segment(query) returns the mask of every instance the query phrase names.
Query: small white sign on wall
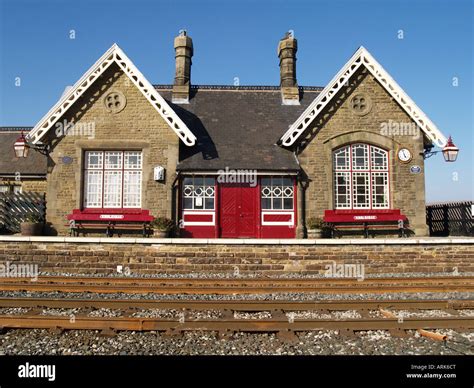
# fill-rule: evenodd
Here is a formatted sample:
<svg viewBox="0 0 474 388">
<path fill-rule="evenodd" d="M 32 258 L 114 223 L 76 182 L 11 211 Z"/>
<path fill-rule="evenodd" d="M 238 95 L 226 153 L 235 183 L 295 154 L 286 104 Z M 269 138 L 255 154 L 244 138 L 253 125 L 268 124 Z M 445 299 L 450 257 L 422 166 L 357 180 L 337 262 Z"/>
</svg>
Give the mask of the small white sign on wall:
<svg viewBox="0 0 474 388">
<path fill-rule="evenodd" d="M 165 177 L 165 171 L 164 167 L 160 166 L 156 166 L 155 168 L 154 166 L 154 180 L 157 181 L 164 181 Z"/>
</svg>

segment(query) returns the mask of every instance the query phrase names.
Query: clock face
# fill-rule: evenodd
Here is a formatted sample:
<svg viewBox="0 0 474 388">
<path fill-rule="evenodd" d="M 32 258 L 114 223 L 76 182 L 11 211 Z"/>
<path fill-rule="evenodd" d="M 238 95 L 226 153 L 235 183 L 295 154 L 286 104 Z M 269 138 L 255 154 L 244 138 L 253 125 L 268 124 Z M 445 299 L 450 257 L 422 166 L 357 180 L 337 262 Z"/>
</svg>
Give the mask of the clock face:
<svg viewBox="0 0 474 388">
<path fill-rule="evenodd" d="M 409 162 L 412 158 L 412 156 L 411 151 L 406 148 L 400 148 L 398 152 L 398 157 L 400 161 L 405 162 Z"/>
</svg>

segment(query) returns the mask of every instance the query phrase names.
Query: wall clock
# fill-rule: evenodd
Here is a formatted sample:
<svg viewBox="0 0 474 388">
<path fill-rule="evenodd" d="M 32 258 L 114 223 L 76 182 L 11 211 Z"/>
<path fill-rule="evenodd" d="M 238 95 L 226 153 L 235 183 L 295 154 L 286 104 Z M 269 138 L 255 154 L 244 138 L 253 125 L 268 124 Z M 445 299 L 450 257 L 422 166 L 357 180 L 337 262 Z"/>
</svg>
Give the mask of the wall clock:
<svg viewBox="0 0 474 388">
<path fill-rule="evenodd" d="M 412 158 L 412 154 L 410 150 L 406 148 L 400 148 L 398 151 L 397 155 L 400 161 L 405 163 L 409 162 Z"/>
</svg>

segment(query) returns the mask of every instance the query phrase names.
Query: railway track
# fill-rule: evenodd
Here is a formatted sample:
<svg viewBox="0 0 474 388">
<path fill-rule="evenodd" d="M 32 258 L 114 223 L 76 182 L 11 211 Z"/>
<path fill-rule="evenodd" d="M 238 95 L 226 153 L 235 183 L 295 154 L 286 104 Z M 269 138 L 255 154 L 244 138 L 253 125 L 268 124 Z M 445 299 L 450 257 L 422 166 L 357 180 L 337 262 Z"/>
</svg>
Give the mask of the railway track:
<svg viewBox="0 0 474 388">
<path fill-rule="evenodd" d="M 295 332 L 318 330 L 339 330 L 342 335 L 353 335 L 354 331 L 377 330 L 388 330 L 397 335 L 406 335 L 406 330 L 455 329 L 467 330 L 474 329 L 474 316 L 463 316 L 458 312 L 464 309 L 474 309 L 474 300 L 380 300 L 346 301 L 335 300 L 327 301 L 242 301 L 227 300 L 221 301 L 154 300 L 98 299 L 0 298 L 0 309 L 11 308 L 18 308 L 26 310 L 16 314 L 0 313 L 0 327 L 4 328 L 74 330 L 101 330 L 105 333 L 114 333 L 118 331 L 162 331 L 169 335 L 178 335 L 185 331 L 217 331 L 221 335 L 228 335 L 233 332 L 275 332 L 287 339 L 291 339 Z M 310 311 L 328 314 L 329 312 L 355 310 L 360 313 L 360 318 L 337 319 L 333 318 L 299 318 L 291 315 L 292 312 Z M 142 309 L 180 310 L 184 313 L 170 318 L 133 317 L 133 312 Z M 450 316 L 438 316 L 412 317 L 400 319 L 396 314 L 396 310 L 426 311 L 431 310 L 442 310 L 450 313 Z M 88 315 L 88 310 L 101 308 L 120 310 L 120 316 L 97 317 Z M 217 310 L 221 315 L 217 318 L 193 318 L 188 314 L 193 310 Z M 60 315 L 44 314 L 43 309 L 72 309 L 85 309 L 82 313 Z M 235 318 L 237 312 L 265 312 L 270 312 L 264 318 L 250 319 Z M 369 311 L 385 312 L 378 317 L 370 316 Z M 395 312 L 387 315 L 387 309 Z"/>
<path fill-rule="evenodd" d="M 27 308 L 81 308 L 92 309 L 107 308 L 123 310 L 138 309 L 211 310 L 245 311 L 250 312 L 280 310 L 286 311 L 313 310 L 343 311 L 348 310 L 376 310 L 382 308 L 386 309 L 433 310 L 437 309 L 446 310 L 474 309 L 474 300 L 353 300 L 320 300 L 312 301 L 248 300 L 164 300 L 136 299 L 82 299 L 60 298 L 9 298 L 0 298 L 0 308 L 10 307 Z"/>
<path fill-rule="evenodd" d="M 245 320 L 226 319 L 212 320 L 208 319 L 179 322 L 171 319 L 164 319 L 129 317 L 83 317 L 79 316 L 72 320 L 68 317 L 61 317 L 30 315 L 22 316 L 0 316 L 0 325 L 5 328 L 28 329 L 57 329 L 123 331 L 163 331 L 167 332 L 202 331 L 235 332 L 239 331 L 252 332 L 266 332 L 330 330 L 350 330 L 354 331 L 383 330 L 452 329 L 467 329 L 474 328 L 474 319 L 469 317 L 429 318 L 405 318 L 402 325 L 397 319 L 385 318 L 371 318 L 336 320 L 329 319 L 296 319 L 290 323 L 285 319 L 273 319 Z"/>
<path fill-rule="evenodd" d="M 474 291 L 474 277 L 468 276 L 422 277 L 398 278 L 367 278 L 360 280 L 353 278 L 220 278 L 148 278 L 126 277 L 42 276 L 33 281 L 27 278 L 12 278 L 4 277 L 0 278 L 0 291 L 62 292 L 126 293 L 145 294 L 149 293 L 174 294 L 255 294 L 283 292 L 353 293 L 383 293 L 406 292 L 450 292 L 454 291 L 469 292 Z"/>
<path fill-rule="evenodd" d="M 423 330 L 439 329 L 474 330 L 474 316 L 459 312 L 466 309 L 474 310 L 474 300 L 323 300 L 309 301 L 255 300 L 187 300 L 71 298 L 69 293 L 186 294 L 252 294 L 298 292 L 309 292 L 335 294 L 348 293 L 372 293 L 474 291 L 474 277 L 449 276 L 397 278 L 367 278 L 362 280 L 343 278 L 151 278 L 125 277 L 61 276 L 40 276 L 35 281 L 25 278 L 0 278 L 0 291 L 60 292 L 65 298 L 0 298 L 0 328 L 44 329 L 65 330 L 100 330 L 105 333 L 114 333 L 118 331 L 161 331 L 172 336 L 194 330 L 215 331 L 224 336 L 234 332 L 274 332 L 286 339 L 294 337 L 295 332 L 317 330 L 337 330 L 343 335 L 352 335 L 355 331 L 378 330 L 388 330 L 396 335 L 405 336 L 407 330 Z M 396 314 L 400 309 L 413 312 L 430 313 L 420 316 L 403 317 Z M 95 316 L 90 313 L 100 309 L 113 310 L 114 314 L 106 316 Z M 158 311 L 174 312 L 167 315 L 141 315 L 136 313 Z M 356 318 L 350 315 L 336 317 L 336 312 L 357 311 Z M 215 315 L 192 316 L 195 311 L 213 311 Z M 238 314 L 253 314 L 262 315 L 252 318 L 243 318 Z M 444 313 L 437 315 L 438 310 Z"/>
</svg>

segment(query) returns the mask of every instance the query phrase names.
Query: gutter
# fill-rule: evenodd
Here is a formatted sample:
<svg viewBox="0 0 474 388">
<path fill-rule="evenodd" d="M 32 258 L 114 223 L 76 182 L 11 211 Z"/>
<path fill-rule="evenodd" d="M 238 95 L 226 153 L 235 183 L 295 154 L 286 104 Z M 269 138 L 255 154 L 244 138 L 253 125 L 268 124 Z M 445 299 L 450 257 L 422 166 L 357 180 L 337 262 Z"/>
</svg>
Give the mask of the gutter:
<svg viewBox="0 0 474 388">
<path fill-rule="evenodd" d="M 20 176 L 22 179 L 25 178 L 35 179 L 46 178 L 47 174 L 33 175 L 29 175 L 21 174 L 21 172 L 20 171 Z M 0 174 L 0 178 L 15 178 L 19 175 L 15 174 Z M 19 183 L 21 181 L 20 179 Z"/>
<path fill-rule="evenodd" d="M 301 165 L 296 153 L 295 149 L 293 152 L 293 154 L 295 159 L 297 163 L 300 168 L 301 171 Z"/>
<path fill-rule="evenodd" d="M 217 170 L 179 170 L 180 173 L 184 175 L 188 174 L 191 175 L 201 174 L 204 175 L 232 175 L 252 171 L 252 169 L 229 169 L 228 171 L 224 170 L 221 171 Z M 268 174 L 277 175 L 298 175 L 300 171 L 296 170 L 283 171 L 279 170 L 257 170 L 256 175 L 260 176 L 261 175 L 270 175 Z"/>
</svg>

